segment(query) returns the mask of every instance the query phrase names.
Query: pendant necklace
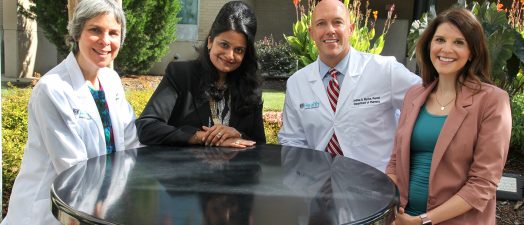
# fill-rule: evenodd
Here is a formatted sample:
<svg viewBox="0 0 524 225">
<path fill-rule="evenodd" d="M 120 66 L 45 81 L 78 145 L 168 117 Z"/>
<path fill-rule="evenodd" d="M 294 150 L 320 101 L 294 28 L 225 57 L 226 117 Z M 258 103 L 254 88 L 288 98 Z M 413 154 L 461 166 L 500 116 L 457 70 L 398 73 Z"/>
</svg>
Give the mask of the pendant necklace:
<svg viewBox="0 0 524 225">
<path fill-rule="evenodd" d="M 447 106 L 452 102 L 454 101 L 455 97 L 452 98 L 449 102 L 444 105 L 441 104 L 438 99 L 438 95 L 436 93 L 435 98 L 436 101 L 440 107 L 440 110 L 443 111 L 444 111 Z"/>
</svg>

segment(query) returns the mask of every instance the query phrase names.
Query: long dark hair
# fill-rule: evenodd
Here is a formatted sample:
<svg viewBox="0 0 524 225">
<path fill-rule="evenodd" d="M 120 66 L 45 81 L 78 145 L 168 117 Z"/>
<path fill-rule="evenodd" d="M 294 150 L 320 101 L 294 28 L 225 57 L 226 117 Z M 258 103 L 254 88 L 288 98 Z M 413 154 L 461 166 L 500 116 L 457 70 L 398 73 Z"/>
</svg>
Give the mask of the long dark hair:
<svg viewBox="0 0 524 225">
<path fill-rule="evenodd" d="M 246 41 L 246 50 L 241 65 L 235 70 L 227 74 L 226 79 L 228 90 L 231 95 L 231 103 L 232 112 L 243 114 L 258 106 L 261 102 L 260 79 L 256 73 L 258 68 L 257 59 L 254 43 L 255 36 L 257 28 L 257 23 L 255 15 L 249 7 L 244 2 L 238 1 L 232 1 L 225 4 L 220 10 L 211 27 L 208 38 L 213 39 L 221 33 L 229 31 L 235 31 L 244 34 Z M 206 38 L 199 50 L 199 61 L 201 62 L 204 72 L 202 79 L 201 86 L 208 96 L 215 88 L 215 83 L 218 79 L 218 72 L 210 60 L 210 56 L 208 50 L 208 43 Z"/>
<path fill-rule="evenodd" d="M 459 73 L 456 80 L 457 92 L 462 85 L 466 85 L 464 82 L 472 80 L 477 88 L 473 87 L 478 92 L 481 87 L 481 82 L 492 83 L 490 77 L 491 70 L 489 54 L 486 40 L 483 29 L 480 23 L 472 13 L 466 9 L 462 8 L 451 8 L 439 14 L 427 27 L 417 43 L 416 52 L 417 60 L 420 67 L 421 75 L 425 88 L 435 80 L 437 80 L 439 75 L 431 61 L 430 56 L 430 45 L 437 28 L 441 24 L 446 22 L 452 24 L 458 28 L 464 37 L 469 47 L 471 60 L 467 62 Z"/>
</svg>

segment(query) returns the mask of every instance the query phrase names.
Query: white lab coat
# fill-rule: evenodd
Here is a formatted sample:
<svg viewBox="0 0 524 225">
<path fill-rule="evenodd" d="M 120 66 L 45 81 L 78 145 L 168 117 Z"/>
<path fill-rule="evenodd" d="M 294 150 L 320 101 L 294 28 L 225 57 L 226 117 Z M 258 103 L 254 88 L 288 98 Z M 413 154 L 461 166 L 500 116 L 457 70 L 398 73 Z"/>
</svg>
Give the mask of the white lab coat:
<svg viewBox="0 0 524 225">
<path fill-rule="evenodd" d="M 60 224 L 51 213 L 50 186 L 57 174 L 84 160 L 106 154 L 106 148 L 103 127 L 97 107 L 91 94 L 74 55 L 70 53 L 67 58 L 41 78 L 37 85 L 33 89 L 28 108 L 29 119 L 28 126 L 28 141 L 25 149 L 20 171 L 15 181 L 9 203 L 8 214 L 1 224 L 21 224 L 44 225 Z M 136 128 L 134 124 L 135 116 L 132 108 L 126 100 L 123 88 L 119 77 L 113 69 L 105 68 L 99 72 L 99 80 L 104 89 L 112 123 L 116 151 L 120 151 L 125 149 L 139 147 L 139 143 L 136 134 Z"/>
<path fill-rule="evenodd" d="M 344 71 L 345 77 L 342 84 L 335 114 L 331 108 L 319 71 L 319 59 L 313 63 L 299 70 L 288 79 L 283 116 L 283 126 L 278 135 L 280 144 L 314 149 L 324 151 L 333 133 L 336 132 L 344 156 L 359 160 L 384 172 L 389 160 L 392 148 L 396 126 L 395 112 L 401 108 L 404 96 L 409 87 L 421 81 L 420 77 L 412 73 L 394 59 L 396 58 L 359 52 L 351 47 L 348 71 Z"/>
</svg>

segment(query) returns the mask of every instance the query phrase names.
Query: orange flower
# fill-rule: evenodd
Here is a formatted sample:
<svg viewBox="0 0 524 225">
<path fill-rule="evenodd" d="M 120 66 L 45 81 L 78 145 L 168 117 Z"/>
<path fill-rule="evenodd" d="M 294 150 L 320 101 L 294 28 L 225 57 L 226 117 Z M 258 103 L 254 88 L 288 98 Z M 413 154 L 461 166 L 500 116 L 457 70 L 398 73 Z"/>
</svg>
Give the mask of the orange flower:
<svg viewBox="0 0 524 225">
<path fill-rule="evenodd" d="M 298 6 L 299 0 L 293 0 L 293 3 L 296 9 Z"/>
<path fill-rule="evenodd" d="M 502 10 L 503 6 L 503 4 L 502 3 L 498 3 L 497 6 L 497 10 L 500 11 Z"/>
<path fill-rule="evenodd" d="M 524 0 L 520 0 L 521 3 L 524 4 Z"/>
<path fill-rule="evenodd" d="M 378 16 L 378 11 L 373 11 L 373 16 L 374 20 L 377 20 Z"/>
</svg>

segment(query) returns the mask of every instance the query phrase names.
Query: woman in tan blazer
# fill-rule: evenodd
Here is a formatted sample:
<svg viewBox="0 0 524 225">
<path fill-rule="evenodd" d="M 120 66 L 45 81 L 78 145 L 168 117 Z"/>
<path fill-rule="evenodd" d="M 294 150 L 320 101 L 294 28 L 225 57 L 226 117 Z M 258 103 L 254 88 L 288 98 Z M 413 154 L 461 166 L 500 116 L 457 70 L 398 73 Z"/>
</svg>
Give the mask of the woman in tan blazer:
<svg viewBox="0 0 524 225">
<path fill-rule="evenodd" d="M 423 84 L 412 87 L 405 95 L 402 112 L 397 130 L 393 152 L 386 172 L 399 187 L 401 207 L 397 216 L 396 225 L 412 224 L 495 224 L 496 208 L 496 188 L 501 176 L 508 152 L 511 130 L 511 114 L 508 93 L 490 84 L 490 69 L 489 54 L 482 26 L 472 13 L 465 9 L 454 8 L 441 13 L 430 24 L 417 43 L 417 59 L 420 67 Z"/>
</svg>

